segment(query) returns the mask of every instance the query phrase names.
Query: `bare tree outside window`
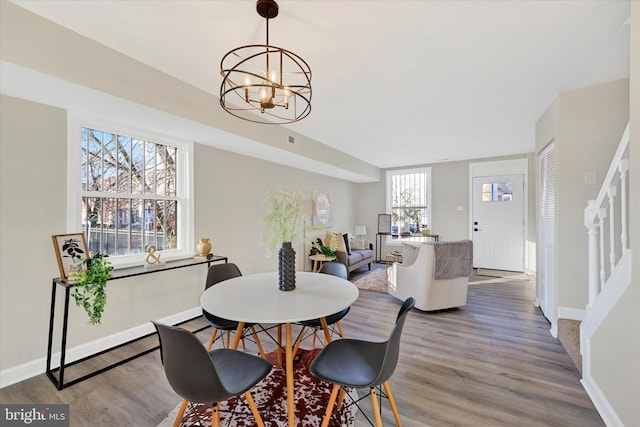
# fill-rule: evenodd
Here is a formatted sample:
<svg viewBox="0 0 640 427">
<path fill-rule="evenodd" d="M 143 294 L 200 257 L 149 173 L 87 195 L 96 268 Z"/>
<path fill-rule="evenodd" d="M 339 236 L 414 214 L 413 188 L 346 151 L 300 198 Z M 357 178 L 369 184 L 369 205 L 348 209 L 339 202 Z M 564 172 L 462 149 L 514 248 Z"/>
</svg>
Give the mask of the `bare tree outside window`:
<svg viewBox="0 0 640 427">
<path fill-rule="evenodd" d="M 429 221 L 428 208 L 428 198 L 429 184 L 428 173 L 423 171 L 394 171 L 389 182 L 391 194 L 392 234 L 413 234 L 418 233 L 423 229 L 428 228 Z"/>
<path fill-rule="evenodd" d="M 178 200 L 176 188 L 176 164 L 177 148 L 171 146 L 88 128 L 82 128 L 82 226 L 86 236 L 89 250 L 114 256 L 143 253 L 148 245 L 155 245 L 159 250 L 176 249 Z"/>
</svg>

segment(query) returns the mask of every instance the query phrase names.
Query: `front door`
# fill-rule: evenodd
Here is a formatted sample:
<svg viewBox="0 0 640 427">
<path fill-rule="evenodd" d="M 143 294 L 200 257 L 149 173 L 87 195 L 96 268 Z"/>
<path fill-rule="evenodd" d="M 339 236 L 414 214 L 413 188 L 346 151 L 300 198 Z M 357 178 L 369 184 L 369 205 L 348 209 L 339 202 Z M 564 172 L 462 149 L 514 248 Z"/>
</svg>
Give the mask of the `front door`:
<svg viewBox="0 0 640 427">
<path fill-rule="evenodd" d="M 473 219 L 472 230 L 474 267 L 479 268 L 523 272 L 524 268 L 524 180 L 522 173 L 512 175 L 505 175 L 473 177 Z"/>
</svg>

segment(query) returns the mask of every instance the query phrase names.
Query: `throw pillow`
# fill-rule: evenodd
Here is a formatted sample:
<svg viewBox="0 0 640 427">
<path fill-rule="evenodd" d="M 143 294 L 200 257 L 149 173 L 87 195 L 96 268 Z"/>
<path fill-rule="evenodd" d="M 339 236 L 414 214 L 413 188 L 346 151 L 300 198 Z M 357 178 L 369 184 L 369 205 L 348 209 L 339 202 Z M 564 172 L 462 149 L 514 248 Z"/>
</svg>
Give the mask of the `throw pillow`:
<svg viewBox="0 0 640 427">
<path fill-rule="evenodd" d="M 342 235 L 346 251 L 350 256 L 351 252 L 351 249 L 349 239 L 349 235 L 346 233 Z"/>
<path fill-rule="evenodd" d="M 420 246 L 417 246 L 405 243 L 402 243 L 402 258 L 403 256 L 402 263 L 404 265 L 410 265 L 414 263 L 417 258 L 419 250 L 420 250 Z"/>
<path fill-rule="evenodd" d="M 339 233 L 327 232 L 326 236 L 324 241 L 326 246 L 327 246 L 334 251 L 339 251 L 346 252 L 343 236 Z"/>
<path fill-rule="evenodd" d="M 366 249 L 365 244 L 365 240 L 363 239 L 359 239 L 355 238 L 350 241 L 350 246 L 352 250 L 364 250 Z"/>
</svg>

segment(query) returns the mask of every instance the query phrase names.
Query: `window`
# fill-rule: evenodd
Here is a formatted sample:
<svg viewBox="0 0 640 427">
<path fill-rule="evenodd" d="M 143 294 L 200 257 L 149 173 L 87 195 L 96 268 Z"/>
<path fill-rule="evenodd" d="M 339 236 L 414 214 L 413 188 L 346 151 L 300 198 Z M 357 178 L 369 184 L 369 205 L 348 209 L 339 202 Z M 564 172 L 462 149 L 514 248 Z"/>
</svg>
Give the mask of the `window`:
<svg viewBox="0 0 640 427">
<path fill-rule="evenodd" d="M 142 263 L 149 245 L 166 253 L 165 259 L 192 254 L 193 239 L 190 235 L 192 227 L 192 203 L 186 196 L 191 185 L 191 143 L 166 141 L 161 138 L 133 136 L 135 132 L 105 130 L 106 126 L 89 126 L 84 125 L 70 128 L 70 152 L 80 153 L 77 157 L 70 155 L 70 181 L 71 187 L 80 190 L 70 193 L 70 230 L 80 229 L 84 232 L 89 250 L 109 255 L 116 266 Z"/>
<path fill-rule="evenodd" d="M 422 230 L 428 228 L 431 221 L 430 215 L 431 193 L 431 168 L 420 168 L 418 169 L 397 170 L 387 171 L 387 211 L 392 217 L 392 235 L 413 234 L 418 233 Z"/>
<path fill-rule="evenodd" d="M 482 183 L 482 202 L 497 202 L 512 201 L 512 186 L 513 188 L 512 182 L 496 182 L 492 183 Z"/>
</svg>

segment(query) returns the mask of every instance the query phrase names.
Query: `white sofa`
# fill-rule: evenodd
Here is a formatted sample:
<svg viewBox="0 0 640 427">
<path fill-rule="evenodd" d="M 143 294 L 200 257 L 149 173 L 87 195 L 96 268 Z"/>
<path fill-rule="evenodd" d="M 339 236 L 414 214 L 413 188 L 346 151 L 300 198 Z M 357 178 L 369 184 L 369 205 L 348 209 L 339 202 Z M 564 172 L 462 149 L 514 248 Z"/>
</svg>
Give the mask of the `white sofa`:
<svg viewBox="0 0 640 427">
<path fill-rule="evenodd" d="M 472 246 L 471 241 L 427 243 L 416 246 L 403 243 L 403 263 L 395 263 L 387 269 L 388 285 L 388 293 L 401 300 L 411 297 L 415 298 L 415 308 L 425 311 L 429 311 L 464 306 L 467 300 L 468 279 L 472 269 Z M 436 245 L 450 245 L 439 252 L 438 258 L 442 268 L 438 269 L 436 265 Z M 447 251 L 456 253 L 455 259 L 448 258 Z"/>
</svg>

